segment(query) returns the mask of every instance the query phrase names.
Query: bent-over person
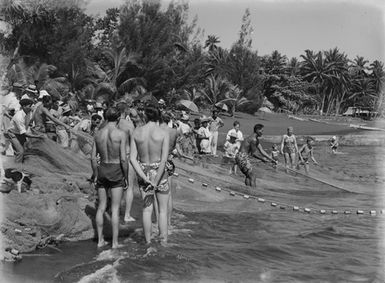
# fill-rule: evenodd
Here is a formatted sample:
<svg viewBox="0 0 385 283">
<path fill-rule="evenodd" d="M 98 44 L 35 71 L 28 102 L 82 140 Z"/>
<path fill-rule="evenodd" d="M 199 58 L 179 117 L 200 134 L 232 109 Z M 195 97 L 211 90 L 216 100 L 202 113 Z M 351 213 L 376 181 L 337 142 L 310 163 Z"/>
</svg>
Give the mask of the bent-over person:
<svg viewBox="0 0 385 283">
<path fill-rule="evenodd" d="M 166 243 L 168 235 L 167 210 L 170 190 L 165 169 L 169 151 L 169 133 L 158 125 L 160 118 L 160 111 L 153 107 L 146 107 L 145 112 L 147 123 L 143 126 L 139 127 L 135 129 L 131 140 L 131 147 L 130 160 L 138 176 L 138 182 L 140 191 L 144 202 L 143 211 L 143 226 L 145 238 L 147 244 L 151 244 L 152 220 L 152 214 L 155 195 L 158 202 L 159 212 L 159 217 L 158 221 L 161 243 Z"/>
<path fill-rule="evenodd" d="M 257 150 L 266 158 L 274 163 L 278 163 L 274 159 L 267 154 L 262 147 L 258 139 L 262 136 L 264 126 L 261 124 L 256 124 L 254 127 L 253 134 L 242 141 L 241 146 L 238 152 L 235 156 L 235 161 L 238 166 L 240 170 L 245 176 L 245 184 L 248 186 L 256 187 L 256 177 L 255 170 L 252 165 L 249 159 L 250 156 L 261 159 L 257 154 Z"/>
<path fill-rule="evenodd" d="M 119 211 L 122 194 L 125 183 L 128 178 L 128 169 L 126 157 L 126 133 L 117 128 L 117 123 L 121 113 L 113 107 L 108 109 L 105 115 L 106 121 L 105 126 L 96 132 L 91 157 L 91 161 L 93 173 L 93 181 L 96 182 L 96 188 L 98 192 L 99 203 L 96 215 L 96 219 L 98 239 L 98 248 L 108 244 L 104 241 L 103 230 L 103 216 L 106 210 L 107 204 L 107 190 L 111 190 L 112 238 L 112 248 L 118 248 L 119 222 Z M 100 165 L 97 164 L 97 157 L 98 153 L 100 157 Z"/>
</svg>

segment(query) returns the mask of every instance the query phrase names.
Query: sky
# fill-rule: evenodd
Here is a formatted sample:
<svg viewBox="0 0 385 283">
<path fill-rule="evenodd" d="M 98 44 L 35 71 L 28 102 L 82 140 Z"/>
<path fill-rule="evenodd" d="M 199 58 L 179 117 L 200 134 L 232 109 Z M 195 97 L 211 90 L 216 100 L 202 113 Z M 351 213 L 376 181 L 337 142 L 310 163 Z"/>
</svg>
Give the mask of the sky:
<svg viewBox="0 0 385 283">
<path fill-rule="evenodd" d="M 252 49 L 257 50 L 259 55 L 271 54 L 272 51 L 277 50 L 288 58 L 301 56 L 307 48 L 314 51 L 327 50 L 338 47 L 340 51 L 345 52 L 351 60 L 359 55 L 370 61 L 379 60 L 385 62 L 385 0 L 368 0 L 364 1 L 348 0 L 328 0 L 324 1 L 310 0 L 287 0 L 283 1 L 265 0 L 239 0 L 235 1 L 227 0 L 189 0 L 191 21 L 196 14 L 198 18 L 197 25 L 205 31 L 203 41 L 210 35 L 218 36 L 220 41 L 219 45 L 228 49 L 238 38 L 242 17 L 246 8 L 250 8 L 251 24 L 254 30 L 252 37 L 253 42 Z M 103 15 L 106 9 L 112 7 L 118 7 L 123 4 L 124 0 L 88 0 L 87 11 L 91 14 Z"/>
</svg>

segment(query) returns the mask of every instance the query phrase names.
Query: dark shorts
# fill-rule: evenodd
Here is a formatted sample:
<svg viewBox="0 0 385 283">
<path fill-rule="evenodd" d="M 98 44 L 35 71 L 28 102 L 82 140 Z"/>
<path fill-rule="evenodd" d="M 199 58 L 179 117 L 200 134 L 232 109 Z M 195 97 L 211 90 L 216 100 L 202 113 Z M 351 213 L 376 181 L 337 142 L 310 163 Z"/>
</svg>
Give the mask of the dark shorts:
<svg viewBox="0 0 385 283">
<path fill-rule="evenodd" d="M 111 189 L 119 187 L 125 187 L 124 176 L 124 174 L 122 168 L 120 164 L 112 163 L 101 163 L 98 168 L 98 176 L 96 184 L 96 189 L 103 188 L 107 189 Z"/>
</svg>

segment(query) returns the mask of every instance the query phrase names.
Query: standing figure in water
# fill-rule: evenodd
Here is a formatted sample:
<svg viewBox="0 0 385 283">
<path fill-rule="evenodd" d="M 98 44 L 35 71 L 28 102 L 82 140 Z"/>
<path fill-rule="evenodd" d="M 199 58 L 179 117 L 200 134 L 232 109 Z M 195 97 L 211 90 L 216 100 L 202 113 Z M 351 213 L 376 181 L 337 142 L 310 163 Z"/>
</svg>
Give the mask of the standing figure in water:
<svg viewBox="0 0 385 283">
<path fill-rule="evenodd" d="M 105 115 L 106 125 L 96 132 L 91 157 L 91 162 L 93 173 L 92 179 L 96 184 L 96 188 L 98 192 L 98 207 L 96 215 L 96 219 L 98 239 L 98 248 L 106 245 L 103 234 L 103 216 L 106 210 L 107 204 L 107 190 L 111 190 L 112 235 L 112 248 L 118 248 L 119 220 L 119 211 L 123 190 L 125 186 L 125 180 L 128 180 L 128 167 L 126 157 L 126 133 L 117 127 L 118 120 L 120 117 L 120 112 L 114 107 L 108 109 Z M 100 154 L 100 165 L 97 164 L 97 155 Z"/>
<path fill-rule="evenodd" d="M 277 163 L 271 156 L 264 151 L 258 139 L 262 136 L 264 126 L 261 124 L 256 124 L 254 127 L 253 134 L 247 138 L 242 141 L 241 146 L 238 152 L 235 156 L 235 162 L 238 166 L 240 170 L 245 176 L 245 184 L 248 186 L 256 187 L 256 174 L 255 170 L 251 164 L 249 157 L 250 156 L 260 159 L 257 153 L 258 150 L 263 156 L 271 161 L 275 164 Z"/>
<path fill-rule="evenodd" d="M 168 233 L 168 221 L 167 217 L 168 211 L 168 205 L 170 190 L 168 182 L 168 177 L 165 169 L 169 151 L 169 141 L 170 137 L 168 131 L 159 127 L 160 115 L 160 111 L 154 107 L 145 107 L 145 114 L 147 122 L 144 126 L 138 127 L 134 130 L 131 142 L 131 146 L 130 161 L 138 176 L 138 182 L 140 191 L 144 202 L 143 209 L 143 227 L 146 244 L 151 244 L 152 220 L 152 216 L 153 206 L 155 198 L 155 193 L 159 209 L 159 218 L 158 220 L 161 243 L 167 243 Z"/>
<path fill-rule="evenodd" d="M 308 137 L 306 140 L 306 144 L 305 144 L 300 148 L 299 153 L 299 157 L 300 161 L 298 165 L 304 165 L 306 174 L 310 173 L 309 172 L 309 159 L 310 159 L 315 163 L 313 164 L 318 164 L 313 155 L 313 143 L 314 141 L 312 137 Z"/>
<path fill-rule="evenodd" d="M 333 136 L 330 141 L 330 147 L 332 151 L 333 154 L 336 154 L 337 153 L 337 149 L 339 145 L 338 141 L 336 136 Z"/>
<path fill-rule="evenodd" d="M 287 134 L 283 135 L 281 143 L 281 154 L 283 154 L 285 159 L 285 164 L 286 168 L 295 169 L 296 155 L 298 152 L 298 148 L 296 138 L 294 134 L 293 127 L 288 127 L 287 132 Z"/>
</svg>

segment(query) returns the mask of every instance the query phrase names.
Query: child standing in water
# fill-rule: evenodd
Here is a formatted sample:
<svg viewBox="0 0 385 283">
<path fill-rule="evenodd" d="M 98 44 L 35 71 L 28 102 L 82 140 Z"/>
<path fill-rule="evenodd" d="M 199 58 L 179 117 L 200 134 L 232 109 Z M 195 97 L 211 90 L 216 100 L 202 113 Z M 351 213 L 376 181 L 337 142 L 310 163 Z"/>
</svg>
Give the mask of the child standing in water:
<svg viewBox="0 0 385 283">
<path fill-rule="evenodd" d="M 293 127 L 288 127 L 287 132 L 287 134 L 283 135 L 281 145 L 281 154 L 283 154 L 285 159 L 285 164 L 286 168 L 295 169 L 295 165 L 296 155 L 298 152 L 298 148 L 296 140 L 294 133 Z"/>
<path fill-rule="evenodd" d="M 230 136 L 230 140 L 225 142 L 224 146 L 225 152 L 225 157 L 230 163 L 230 168 L 229 172 L 230 176 L 234 171 L 234 174 L 236 174 L 236 169 L 237 165 L 235 163 L 235 155 L 238 153 L 239 149 L 239 145 L 236 141 L 238 137 L 236 133 L 231 133 Z"/>
<path fill-rule="evenodd" d="M 273 163 L 273 168 L 276 169 L 277 169 L 278 157 L 279 153 L 279 152 L 278 148 L 276 144 L 273 144 L 272 147 L 271 155 L 272 159 L 276 161 L 277 163 Z"/>
<path fill-rule="evenodd" d="M 309 158 L 316 164 L 318 165 L 318 163 L 315 159 L 313 155 L 313 144 L 314 140 L 312 137 L 308 137 L 306 140 L 306 144 L 305 144 L 300 148 L 299 153 L 299 157 L 300 161 L 299 165 L 304 165 L 306 174 L 310 173 L 309 172 Z M 296 168 L 299 169 L 299 166 Z"/>
<path fill-rule="evenodd" d="M 330 141 L 330 146 L 333 154 L 334 154 L 337 152 L 338 144 L 339 146 L 337 139 L 337 137 L 335 136 L 333 136 Z"/>
</svg>

